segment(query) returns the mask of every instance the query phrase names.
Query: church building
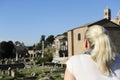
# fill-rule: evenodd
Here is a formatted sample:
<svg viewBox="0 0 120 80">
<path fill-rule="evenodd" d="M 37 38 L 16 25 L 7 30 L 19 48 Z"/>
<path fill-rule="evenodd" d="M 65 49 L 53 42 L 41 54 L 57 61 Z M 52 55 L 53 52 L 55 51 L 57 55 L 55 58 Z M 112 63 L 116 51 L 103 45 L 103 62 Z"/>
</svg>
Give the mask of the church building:
<svg viewBox="0 0 120 80">
<path fill-rule="evenodd" d="M 109 31 L 110 35 L 111 38 L 113 42 L 116 47 L 118 53 L 120 53 L 120 35 L 119 37 L 120 33 L 120 13 L 118 13 L 117 17 L 115 19 L 111 19 L 111 10 L 107 8 L 104 10 L 104 18 L 95 22 L 90 23 L 83 25 L 80 26 L 70 30 L 67 32 L 68 38 L 68 57 L 70 57 L 77 54 L 81 54 L 84 53 L 84 35 L 88 27 L 92 26 L 93 25 L 100 25 L 104 27 Z"/>
</svg>

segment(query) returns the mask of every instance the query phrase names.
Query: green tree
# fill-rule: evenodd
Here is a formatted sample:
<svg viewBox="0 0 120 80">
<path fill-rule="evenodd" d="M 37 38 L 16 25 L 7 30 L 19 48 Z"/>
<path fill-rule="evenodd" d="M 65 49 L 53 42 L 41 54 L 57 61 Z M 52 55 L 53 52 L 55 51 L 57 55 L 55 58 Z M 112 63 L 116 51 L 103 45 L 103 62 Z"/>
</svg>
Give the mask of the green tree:
<svg viewBox="0 0 120 80">
<path fill-rule="evenodd" d="M 45 41 L 45 46 L 44 44 L 45 49 L 48 45 L 51 45 L 54 41 L 54 35 L 49 35 Z M 42 48 L 42 40 L 44 40 L 42 37 L 39 43 L 38 43 L 34 46 L 34 50 L 41 50 Z M 44 37 L 44 36 L 43 35 L 43 37 Z"/>
<path fill-rule="evenodd" d="M 2 41 L 0 44 L 0 52 L 1 58 L 11 58 L 15 57 L 14 48 L 15 50 L 14 45 L 12 41 L 5 42 L 7 41 Z"/>
<path fill-rule="evenodd" d="M 67 36 L 67 32 L 65 32 L 61 35 Z"/>
<path fill-rule="evenodd" d="M 33 49 L 36 50 L 41 50 L 42 48 L 42 43 L 40 42 L 36 44 Z"/>
<path fill-rule="evenodd" d="M 15 42 L 15 47 L 16 51 L 18 54 L 19 55 L 22 57 L 27 57 L 28 56 L 28 52 L 27 47 L 24 45 L 25 44 L 18 41 Z"/>
<path fill-rule="evenodd" d="M 44 57 L 46 57 L 50 63 L 53 59 L 53 55 L 55 52 L 55 48 L 51 47 L 52 46 L 47 46 L 45 49 Z"/>
<path fill-rule="evenodd" d="M 49 45 L 51 45 L 54 41 L 54 35 L 49 35 L 46 40 L 46 44 Z"/>
</svg>

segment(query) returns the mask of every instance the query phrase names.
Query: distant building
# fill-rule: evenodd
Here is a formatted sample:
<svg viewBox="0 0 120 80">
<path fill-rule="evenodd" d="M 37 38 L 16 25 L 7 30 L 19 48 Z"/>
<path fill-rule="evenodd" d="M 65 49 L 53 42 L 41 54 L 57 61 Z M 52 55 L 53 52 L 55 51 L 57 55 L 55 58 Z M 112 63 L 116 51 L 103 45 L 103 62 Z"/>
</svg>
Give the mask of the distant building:
<svg viewBox="0 0 120 80">
<path fill-rule="evenodd" d="M 109 20 L 119 25 L 120 25 L 120 13 L 119 11 L 117 15 L 116 18 L 112 19 L 111 18 L 111 10 L 108 8 L 107 7 L 104 11 L 104 18 Z"/>
<path fill-rule="evenodd" d="M 118 12 L 118 14 L 116 18 L 111 20 L 111 21 L 116 23 L 116 24 L 120 25 L 120 12 Z"/>
<path fill-rule="evenodd" d="M 54 42 L 54 46 L 56 50 L 54 56 L 55 57 L 64 57 L 68 56 L 68 50 L 67 46 L 68 48 L 67 43 L 67 35 L 58 35 L 57 37 L 56 35 Z"/>
<path fill-rule="evenodd" d="M 67 33 L 68 37 L 68 56 L 70 57 L 77 54 L 81 54 L 84 53 L 84 36 L 85 32 L 87 29 L 89 27 L 93 25 L 100 25 L 104 27 L 110 32 L 110 36 L 116 47 L 118 52 L 120 53 L 120 42 L 119 44 L 120 40 L 120 35 L 119 37 L 120 33 L 120 14 L 116 17 L 118 18 L 112 19 L 111 18 L 111 10 L 107 8 L 107 9 L 104 10 L 104 19 L 99 20 L 95 22 L 89 23 L 73 29 L 68 31 Z"/>
<path fill-rule="evenodd" d="M 42 54 L 42 52 L 43 51 L 39 50 L 34 51 L 34 46 L 27 46 L 27 50 L 28 50 L 29 57 L 33 58 L 36 57 L 40 57 Z"/>
</svg>

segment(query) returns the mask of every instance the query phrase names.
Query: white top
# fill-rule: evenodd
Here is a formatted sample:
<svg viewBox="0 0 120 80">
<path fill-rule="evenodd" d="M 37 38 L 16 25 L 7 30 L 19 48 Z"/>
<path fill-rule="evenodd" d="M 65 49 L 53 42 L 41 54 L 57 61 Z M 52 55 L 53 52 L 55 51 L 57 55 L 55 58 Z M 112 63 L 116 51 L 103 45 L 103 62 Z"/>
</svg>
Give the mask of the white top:
<svg viewBox="0 0 120 80">
<path fill-rule="evenodd" d="M 120 80 L 120 57 L 118 54 L 116 57 L 114 62 L 113 63 L 112 62 L 110 66 L 112 71 L 111 76 L 106 76 L 100 73 L 100 72 L 97 68 L 96 64 L 92 59 L 90 55 L 86 54 L 80 54 L 82 55 L 77 55 L 73 56 L 68 60 L 66 64 L 67 64 L 67 68 L 76 79 L 77 80 Z"/>
</svg>

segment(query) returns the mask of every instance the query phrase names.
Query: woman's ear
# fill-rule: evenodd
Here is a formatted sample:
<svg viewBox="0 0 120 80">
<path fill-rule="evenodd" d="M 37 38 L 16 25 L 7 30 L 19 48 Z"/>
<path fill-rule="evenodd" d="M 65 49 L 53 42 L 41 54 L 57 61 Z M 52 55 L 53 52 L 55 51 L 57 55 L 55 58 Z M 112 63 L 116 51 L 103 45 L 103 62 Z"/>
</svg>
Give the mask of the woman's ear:
<svg viewBox="0 0 120 80">
<path fill-rule="evenodd" d="M 88 40 L 86 38 L 84 41 L 84 48 L 86 52 L 90 47 L 90 44 Z"/>
</svg>

